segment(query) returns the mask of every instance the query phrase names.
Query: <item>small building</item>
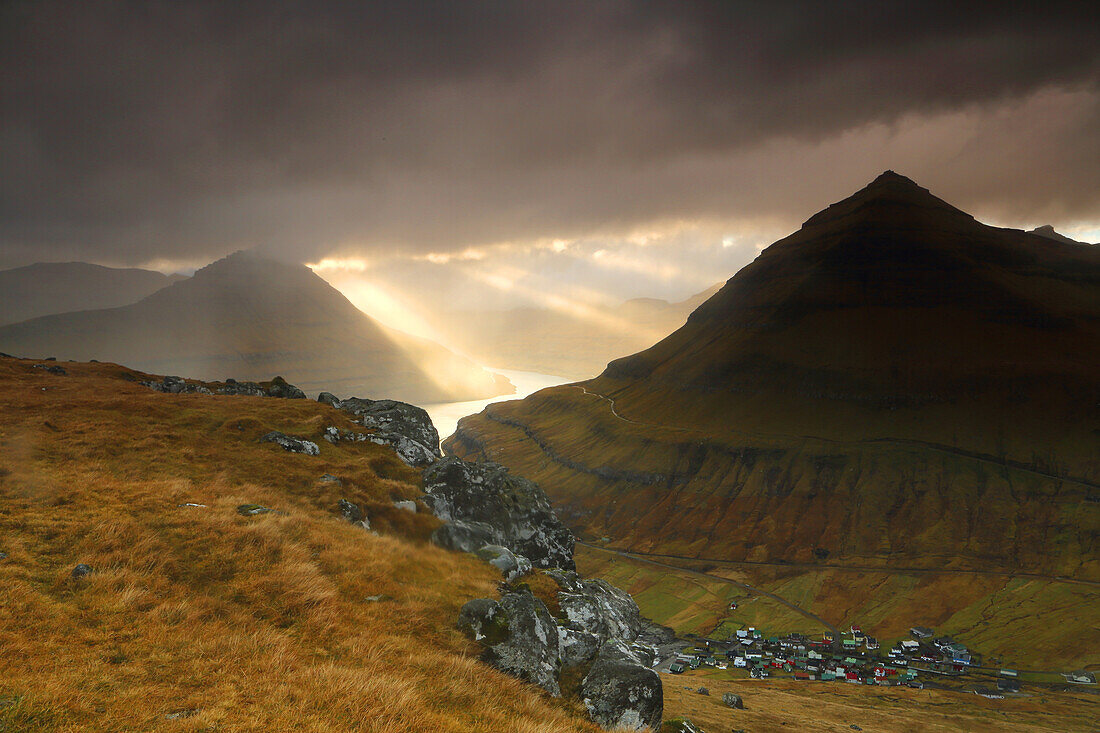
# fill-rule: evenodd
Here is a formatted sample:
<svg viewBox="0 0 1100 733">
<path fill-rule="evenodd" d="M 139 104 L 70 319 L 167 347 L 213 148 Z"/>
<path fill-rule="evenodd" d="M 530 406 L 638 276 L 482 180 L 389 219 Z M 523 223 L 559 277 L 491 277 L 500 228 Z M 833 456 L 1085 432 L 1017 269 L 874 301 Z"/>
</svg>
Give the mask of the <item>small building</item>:
<svg viewBox="0 0 1100 733">
<path fill-rule="evenodd" d="M 923 639 L 932 637 L 934 633 L 933 630 L 927 627 L 919 626 L 915 626 L 910 629 L 911 636 L 916 639 Z"/>
<path fill-rule="evenodd" d="M 1065 681 L 1076 684 L 1096 684 L 1095 674 L 1084 670 L 1067 673 L 1063 673 L 1063 677 L 1067 680 Z"/>
<path fill-rule="evenodd" d="M 1003 677 L 1009 677 L 1013 678 L 1018 677 L 1018 671 L 1013 669 L 1009 669 L 1005 668 L 999 670 L 999 675 Z"/>
<path fill-rule="evenodd" d="M 875 650 L 879 649 L 879 643 L 876 638 L 868 635 L 865 639 L 865 645 L 868 650 Z"/>
<path fill-rule="evenodd" d="M 686 668 L 684 664 L 679 661 L 676 661 L 671 664 L 669 668 L 669 672 L 673 674 L 681 674 L 685 672 Z"/>
</svg>

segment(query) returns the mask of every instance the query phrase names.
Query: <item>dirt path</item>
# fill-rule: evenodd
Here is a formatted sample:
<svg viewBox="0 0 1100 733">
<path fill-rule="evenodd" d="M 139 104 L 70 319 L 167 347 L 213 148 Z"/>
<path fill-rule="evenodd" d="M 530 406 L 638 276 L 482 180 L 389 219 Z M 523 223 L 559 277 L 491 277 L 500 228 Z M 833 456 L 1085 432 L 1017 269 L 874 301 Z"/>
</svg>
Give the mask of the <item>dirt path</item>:
<svg viewBox="0 0 1100 733">
<path fill-rule="evenodd" d="M 658 566 L 681 573 L 734 585 L 742 589 L 759 596 L 766 597 L 794 611 L 827 629 L 834 634 L 834 639 L 840 640 L 840 631 L 834 626 L 818 616 L 777 595 L 749 585 L 727 578 L 660 562 L 634 553 L 599 547 L 576 539 L 577 543 L 594 550 L 620 556 L 638 562 Z"/>
</svg>

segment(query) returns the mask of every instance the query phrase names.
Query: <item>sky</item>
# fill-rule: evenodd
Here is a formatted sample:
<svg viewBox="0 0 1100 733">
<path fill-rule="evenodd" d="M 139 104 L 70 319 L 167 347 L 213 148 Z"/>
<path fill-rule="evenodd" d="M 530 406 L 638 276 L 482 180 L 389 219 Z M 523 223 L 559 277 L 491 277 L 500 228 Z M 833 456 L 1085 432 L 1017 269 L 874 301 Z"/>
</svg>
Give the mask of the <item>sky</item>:
<svg viewBox="0 0 1100 733">
<path fill-rule="evenodd" d="M 21 2 L 0 2 L 0 267 L 69 260 L 187 272 L 243 247 L 308 264 L 366 309 L 552 307 L 562 299 L 602 305 L 641 295 L 678 300 L 722 281 L 814 213 L 892 168 L 988 223 L 1023 228 L 1049 223 L 1073 238 L 1100 242 L 1100 29 L 1089 3 L 727 2 Z"/>
</svg>

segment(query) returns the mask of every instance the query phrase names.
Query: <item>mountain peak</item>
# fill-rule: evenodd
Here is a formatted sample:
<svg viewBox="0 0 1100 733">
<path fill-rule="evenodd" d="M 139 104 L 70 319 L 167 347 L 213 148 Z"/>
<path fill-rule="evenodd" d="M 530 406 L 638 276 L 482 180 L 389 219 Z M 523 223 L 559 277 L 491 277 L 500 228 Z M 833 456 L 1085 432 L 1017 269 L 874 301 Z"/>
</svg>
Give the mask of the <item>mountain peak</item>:
<svg viewBox="0 0 1100 733">
<path fill-rule="evenodd" d="M 974 222 L 973 217 L 945 202 L 912 180 L 891 170 L 886 170 L 867 185 L 847 198 L 829 206 L 806 221 L 802 228 L 815 227 L 837 223 L 848 226 L 856 219 L 864 219 L 888 222 L 916 216 L 947 218 L 960 222 Z"/>
</svg>

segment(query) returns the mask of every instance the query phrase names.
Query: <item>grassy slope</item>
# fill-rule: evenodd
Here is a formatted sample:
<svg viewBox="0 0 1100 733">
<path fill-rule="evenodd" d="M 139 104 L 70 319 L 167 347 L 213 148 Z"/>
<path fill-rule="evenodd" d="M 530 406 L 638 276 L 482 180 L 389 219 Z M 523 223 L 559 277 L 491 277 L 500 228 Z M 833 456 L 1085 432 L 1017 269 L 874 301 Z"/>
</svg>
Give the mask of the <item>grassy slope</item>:
<svg viewBox="0 0 1100 733">
<path fill-rule="evenodd" d="M 475 661 L 478 650 L 452 627 L 459 608 L 470 597 L 493 595 L 498 578 L 493 569 L 465 555 L 442 551 L 424 541 L 437 520 L 394 509 L 390 501 L 417 497 L 416 475 L 385 448 L 368 444 L 333 446 L 317 438 L 325 425 L 348 426 L 341 414 L 313 401 L 158 394 L 127 380 L 133 373 L 111 364 L 63 364 L 69 376 L 52 376 L 24 361 L 0 358 L 0 552 L 0 571 L 0 730 L 190 730 L 553 731 L 593 729 L 573 709 Z M 256 439 L 271 428 L 313 438 L 322 447 L 319 457 L 290 454 Z M 377 536 L 337 519 L 334 503 L 344 496 L 366 507 Z M 281 512 L 245 519 L 234 508 L 247 501 L 274 507 Z M 70 579 L 70 570 L 81 561 L 97 570 L 82 582 Z M 167 721 L 166 713 L 196 709 L 193 717 Z M 343 478 L 342 486 L 317 481 L 326 471 Z"/>
<path fill-rule="evenodd" d="M 1085 693 L 1043 693 L 1019 699 L 988 700 L 966 692 L 896 688 L 871 688 L 839 683 L 802 683 L 789 680 L 753 680 L 722 670 L 701 670 L 665 680 L 665 715 L 687 717 L 707 731 L 745 730 L 757 733 L 804 731 L 815 733 L 846 731 L 855 724 L 866 733 L 946 733 L 953 731 L 976 731 L 1004 733 L 1094 731 L 1098 704 L 1096 696 Z M 728 709 L 722 702 L 722 694 L 730 691 L 743 697 L 745 710 Z M 693 690 L 706 685 L 710 694 L 704 697 Z"/>
<path fill-rule="evenodd" d="M 1097 589 L 1076 584 L 1015 578 L 942 573 L 932 574 L 885 573 L 842 570 L 802 570 L 762 566 L 709 566 L 695 562 L 682 565 L 748 584 L 778 595 L 844 629 L 854 624 L 880 639 L 884 647 L 908 636 L 909 627 L 926 624 L 965 643 L 999 664 L 1022 669 L 1059 670 L 1100 667 L 1100 624 L 1096 612 Z M 821 633 L 817 625 L 787 607 L 733 586 L 632 561 L 581 546 L 577 552 L 578 569 L 585 574 L 603 578 L 632 592 L 645 614 L 684 633 L 728 635 L 738 628 L 753 626 L 772 632 Z M 738 609 L 727 611 L 729 601 L 738 601 Z"/>
<path fill-rule="evenodd" d="M 902 637 L 909 627 L 899 628 L 907 614 L 922 613 L 936 621 L 936 628 L 992 655 L 1022 652 L 1004 662 L 1024 668 L 1049 667 L 1055 659 L 1067 668 L 1100 662 L 1095 653 L 1100 641 L 1094 618 L 1095 595 L 1078 586 L 1018 581 L 980 582 L 967 595 L 968 604 L 960 611 L 935 613 L 937 593 L 963 590 L 956 576 L 921 577 L 849 572 L 789 573 L 757 569 L 747 572 L 725 568 L 704 568 L 708 573 L 723 575 L 769 590 L 827 617 L 841 627 L 856 623 L 884 640 Z M 708 730 L 790 731 L 837 731 L 856 723 L 865 731 L 1091 731 L 1100 702 L 1090 691 L 1067 693 L 1032 687 L 1035 697 L 992 701 L 956 691 L 867 688 L 835 683 L 799 683 L 775 679 L 764 682 L 746 679 L 743 671 L 702 670 L 664 679 L 666 718 L 686 717 Z M 772 632 L 820 633 L 805 617 L 764 597 L 752 596 L 734 586 L 670 571 L 582 547 L 577 550 L 578 570 L 629 589 L 645 614 L 684 633 L 706 634 L 753 626 Z M 720 702 L 724 692 L 742 695 L 747 709 L 733 711 Z M 729 600 L 739 601 L 737 610 L 726 613 Z M 709 697 L 694 692 L 700 685 L 709 688 Z"/>
</svg>

